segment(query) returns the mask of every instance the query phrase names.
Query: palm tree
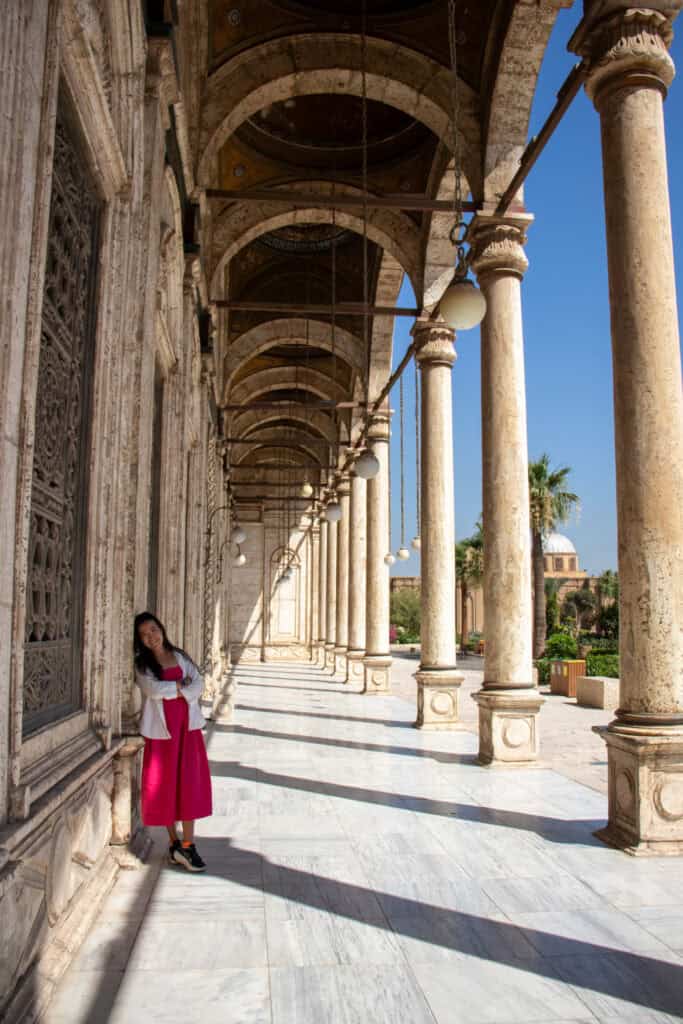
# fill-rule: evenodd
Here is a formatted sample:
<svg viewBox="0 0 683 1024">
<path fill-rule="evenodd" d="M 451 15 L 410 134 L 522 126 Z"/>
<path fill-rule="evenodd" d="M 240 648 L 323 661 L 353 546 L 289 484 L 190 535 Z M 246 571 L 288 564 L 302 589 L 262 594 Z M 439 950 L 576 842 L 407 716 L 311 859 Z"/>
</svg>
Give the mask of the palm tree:
<svg viewBox="0 0 683 1024">
<path fill-rule="evenodd" d="M 579 499 L 577 495 L 564 489 L 571 468 L 567 467 L 550 470 L 550 457 L 544 452 L 538 461 L 529 463 L 530 512 L 532 539 L 532 560 L 534 607 L 534 627 L 533 650 L 535 659 L 541 656 L 545 646 L 546 619 L 545 606 L 543 536 L 554 530 L 556 526 L 567 521 L 573 509 L 579 507 Z"/>
<path fill-rule="evenodd" d="M 469 610 L 468 603 L 470 590 L 480 584 L 483 577 L 483 530 L 482 525 L 479 520 L 476 525 L 475 533 L 470 537 L 464 539 L 456 544 L 456 575 L 460 582 L 461 594 L 461 644 L 463 651 L 469 637 Z"/>
<path fill-rule="evenodd" d="M 618 574 L 612 570 L 605 570 L 598 579 L 597 586 L 597 594 L 599 606 L 599 610 L 602 610 L 606 598 L 610 600 L 617 600 L 619 596 L 619 581 Z"/>
</svg>

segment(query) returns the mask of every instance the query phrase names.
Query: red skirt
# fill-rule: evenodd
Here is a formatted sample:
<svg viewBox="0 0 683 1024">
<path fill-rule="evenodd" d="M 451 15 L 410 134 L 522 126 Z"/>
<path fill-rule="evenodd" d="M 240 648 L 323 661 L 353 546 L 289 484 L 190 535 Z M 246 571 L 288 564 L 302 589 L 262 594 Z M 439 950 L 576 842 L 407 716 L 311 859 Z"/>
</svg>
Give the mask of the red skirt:
<svg viewBox="0 0 683 1024">
<path fill-rule="evenodd" d="M 210 816 L 212 812 L 212 797 L 209 767 L 202 730 L 188 730 L 188 703 L 182 696 L 176 699 L 162 701 L 170 739 L 145 739 L 141 789 L 142 820 L 145 826 L 172 826 L 179 821 L 187 821 Z"/>
</svg>

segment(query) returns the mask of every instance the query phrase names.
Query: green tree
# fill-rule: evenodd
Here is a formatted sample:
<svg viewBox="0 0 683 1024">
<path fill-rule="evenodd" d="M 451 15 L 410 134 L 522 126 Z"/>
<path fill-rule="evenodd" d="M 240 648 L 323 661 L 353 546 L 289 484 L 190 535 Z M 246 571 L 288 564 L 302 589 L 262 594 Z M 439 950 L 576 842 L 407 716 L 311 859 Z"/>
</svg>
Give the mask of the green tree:
<svg viewBox="0 0 683 1024">
<path fill-rule="evenodd" d="M 563 585 L 567 582 L 565 578 L 549 578 L 545 580 L 544 587 L 546 602 L 546 635 L 548 636 L 560 630 L 560 616 L 559 593 Z"/>
<path fill-rule="evenodd" d="M 483 578 L 483 530 L 481 521 L 478 521 L 473 535 L 457 543 L 455 552 L 456 568 L 456 576 L 460 583 L 461 611 L 461 643 L 463 650 L 468 642 L 470 630 L 469 625 L 469 596 L 472 589 L 480 585 Z"/>
<path fill-rule="evenodd" d="M 421 601 L 419 592 L 411 589 L 393 591 L 390 598 L 390 617 L 391 623 L 400 629 L 406 634 L 411 637 L 419 638 L 421 622 Z"/>
<path fill-rule="evenodd" d="M 562 609 L 563 614 L 574 619 L 575 625 L 575 632 L 577 636 L 580 630 L 593 622 L 597 603 L 597 599 L 588 586 L 579 589 L 570 591 L 566 596 L 563 602 Z"/>
<path fill-rule="evenodd" d="M 567 521 L 573 509 L 579 507 L 579 499 L 577 495 L 565 489 L 567 478 L 571 470 L 567 467 L 550 470 L 550 457 L 544 452 L 538 461 L 529 463 L 530 514 L 532 537 L 532 563 L 534 606 L 534 634 L 533 651 L 535 659 L 540 657 L 545 646 L 546 624 L 546 610 L 544 580 L 543 536 L 554 530 L 556 526 Z"/>
</svg>

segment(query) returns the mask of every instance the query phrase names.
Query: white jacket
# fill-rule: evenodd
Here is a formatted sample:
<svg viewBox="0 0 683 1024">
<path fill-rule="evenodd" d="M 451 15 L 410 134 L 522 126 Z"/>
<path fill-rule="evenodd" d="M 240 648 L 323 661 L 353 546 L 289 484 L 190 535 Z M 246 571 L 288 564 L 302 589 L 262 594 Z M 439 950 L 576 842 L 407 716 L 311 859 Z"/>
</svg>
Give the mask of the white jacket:
<svg viewBox="0 0 683 1024">
<path fill-rule="evenodd" d="M 143 709 L 140 724 L 140 732 L 143 737 L 154 739 L 170 739 L 170 734 L 166 722 L 163 704 L 163 699 L 174 699 L 178 696 L 176 681 L 159 680 L 150 670 L 143 673 L 136 671 L 136 682 L 146 698 Z M 177 662 L 183 673 L 183 678 L 189 677 L 191 681 L 181 688 L 181 694 L 188 703 L 188 730 L 202 729 L 206 724 L 198 702 L 203 691 L 204 683 L 203 678 L 193 662 L 178 652 L 174 652 Z"/>
</svg>

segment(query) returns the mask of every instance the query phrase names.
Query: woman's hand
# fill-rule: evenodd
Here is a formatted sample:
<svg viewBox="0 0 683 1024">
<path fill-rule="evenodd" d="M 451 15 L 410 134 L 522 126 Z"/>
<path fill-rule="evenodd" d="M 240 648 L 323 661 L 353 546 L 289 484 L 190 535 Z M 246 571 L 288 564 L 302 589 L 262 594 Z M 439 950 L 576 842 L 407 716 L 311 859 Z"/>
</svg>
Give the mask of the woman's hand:
<svg viewBox="0 0 683 1024">
<path fill-rule="evenodd" d="M 182 696 L 182 683 L 179 679 L 176 683 L 176 694 L 178 698 Z"/>
</svg>

